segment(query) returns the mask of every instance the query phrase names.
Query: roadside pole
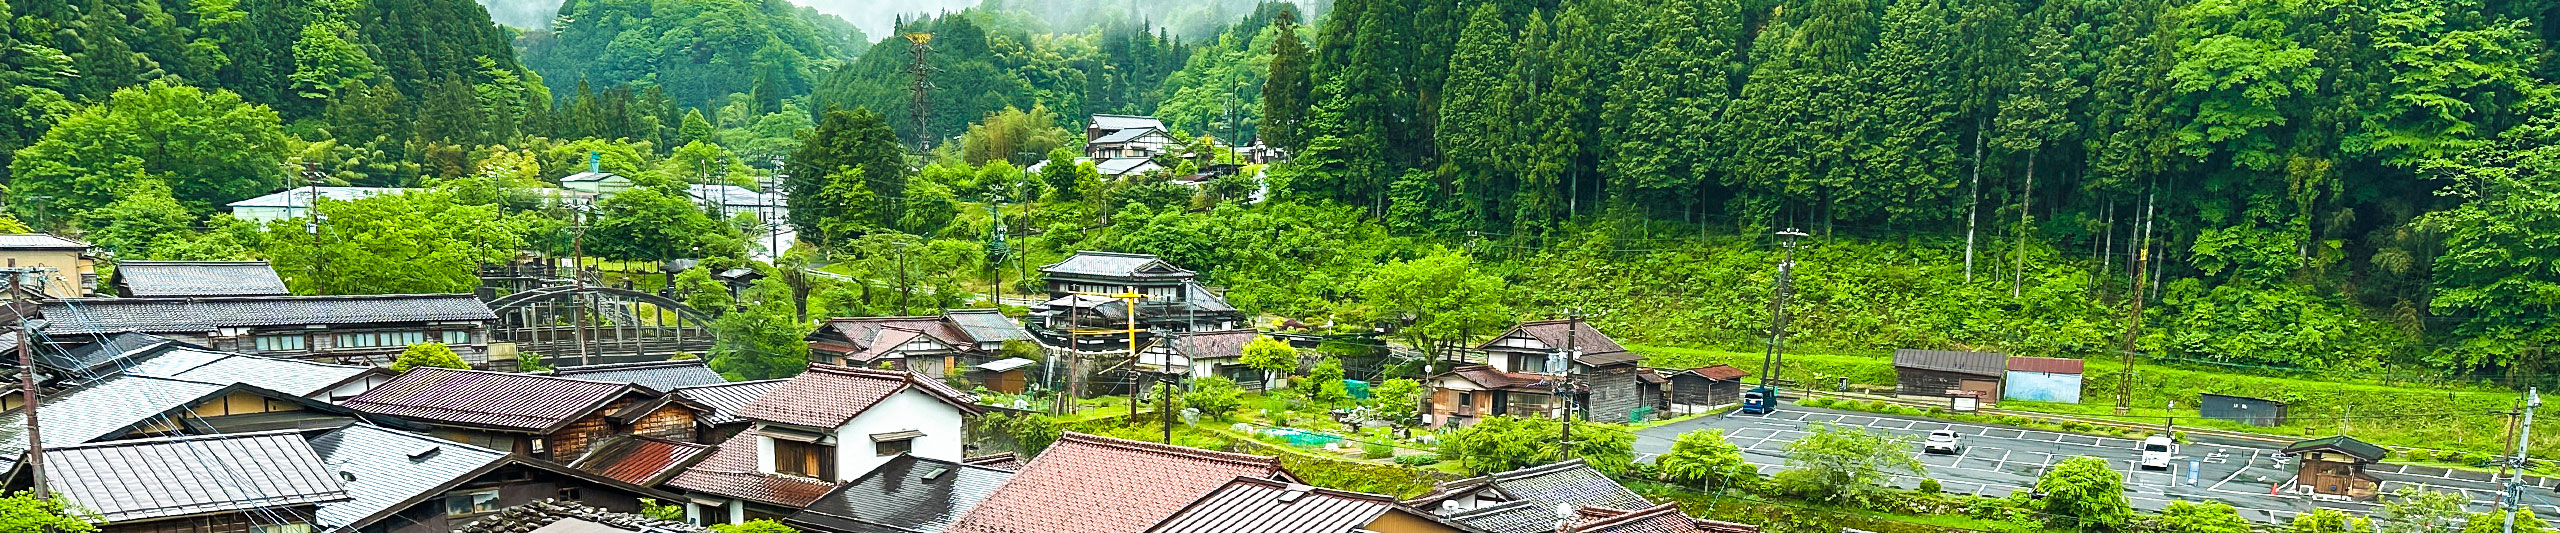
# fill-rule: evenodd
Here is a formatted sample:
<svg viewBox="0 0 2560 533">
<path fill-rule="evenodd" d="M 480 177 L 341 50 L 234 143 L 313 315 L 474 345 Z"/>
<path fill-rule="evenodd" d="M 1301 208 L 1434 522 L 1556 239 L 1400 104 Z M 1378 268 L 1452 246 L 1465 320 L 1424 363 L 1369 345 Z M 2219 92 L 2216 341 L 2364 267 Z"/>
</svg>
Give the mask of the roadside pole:
<svg viewBox="0 0 2560 533">
<path fill-rule="evenodd" d="M 44 267 L 25 267 L 0 270 L 9 277 L 8 287 L 13 314 L 17 315 L 18 327 L 16 350 L 20 368 L 20 383 L 26 415 L 25 420 L 28 442 L 25 458 L 33 481 L 32 492 L 37 499 L 49 498 L 43 457 L 44 453 L 37 410 L 40 402 L 36 376 L 37 368 L 32 358 L 30 347 L 33 341 L 30 319 L 24 312 L 26 304 L 24 278 L 52 270 Z"/>
<path fill-rule="evenodd" d="M 2525 405 L 2523 421 L 2518 431 L 2518 439 L 2514 446 L 2515 454 L 2510 458 L 2511 464 L 2517 468 L 2517 475 L 2507 478 L 2504 499 L 2507 504 L 2503 533 L 2514 533 L 2516 514 L 2521 503 L 2523 471 L 2527 465 L 2530 436 L 2534 411 L 2538 409 L 2540 402 L 2537 389 L 2529 387 Z"/>
</svg>

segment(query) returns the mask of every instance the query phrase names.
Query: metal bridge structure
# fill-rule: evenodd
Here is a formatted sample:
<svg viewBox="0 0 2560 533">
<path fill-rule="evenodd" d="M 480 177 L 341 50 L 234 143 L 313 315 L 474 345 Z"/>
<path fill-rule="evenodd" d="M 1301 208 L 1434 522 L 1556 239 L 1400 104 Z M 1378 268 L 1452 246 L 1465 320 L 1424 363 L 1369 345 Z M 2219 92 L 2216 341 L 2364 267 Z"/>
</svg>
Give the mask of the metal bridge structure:
<svg viewBox="0 0 2560 533">
<path fill-rule="evenodd" d="M 517 353 L 536 353 L 547 365 L 562 366 L 664 360 L 682 351 L 705 356 L 715 340 L 710 327 L 713 317 L 672 298 L 642 291 L 574 282 L 563 279 L 495 296 L 506 287 L 484 286 L 484 298 L 498 319 L 492 330 L 492 341 L 512 343 Z"/>
</svg>

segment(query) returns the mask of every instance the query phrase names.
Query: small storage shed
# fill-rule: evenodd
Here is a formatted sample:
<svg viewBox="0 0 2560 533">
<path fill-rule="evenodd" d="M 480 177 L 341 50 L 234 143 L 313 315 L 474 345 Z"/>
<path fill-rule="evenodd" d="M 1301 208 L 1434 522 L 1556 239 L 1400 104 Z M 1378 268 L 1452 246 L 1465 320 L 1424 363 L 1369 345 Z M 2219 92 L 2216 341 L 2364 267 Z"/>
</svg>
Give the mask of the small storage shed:
<svg viewBox="0 0 2560 533">
<path fill-rule="evenodd" d="M 1957 391 L 1972 391 L 1987 404 L 2001 397 L 2002 383 L 2006 373 L 2006 355 L 1997 353 L 1956 351 L 1900 349 L 1895 352 L 1894 363 L 1897 375 L 1897 395 L 1948 398 L 1958 396 Z"/>
<path fill-rule="evenodd" d="M 2199 412 L 2205 418 L 2239 422 L 2257 426 L 2280 426 L 2286 422 L 2287 404 L 2281 401 L 2247 397 L 2212 394 L 2200 394 Z"/>
<path fill-rule="evenodd" d="M 2372 501 L 2378 497 L 2380 480 L 2364 472 L 2365 467 L 2379 461 L 2387 455 L 2386 449 L 2343 435 L 2297 442 L 2285 448 L 2281 452 L 2298 457 L 2299 470 L 2296 483 L 2317 495 L 2341 496 L 2358 501 Z"/>
<path fill-rule="evenodd" d="M 2080 403 L 2084 369 L 2083 360 L 2074 359 L 2012 356 L 2006 359 L 2006 371 L 2001 399 L 2066 403 Z"/>
<path fill-rule="evenodd" d="M 1669 376 L 1671 403 L 1679 405 L 1706 407 L 1725 405 L 1739 402 L 1742 381 L 1749 373 L 1733 366 L 1720 364 L 1673 373 Z"/>
<path fill-rule="evenodd" d="M 1026 368 L 1038 362 L 1030 359 L 1016 357 L 1002 359 L 981 364 L 975 366 L 972 378 L 990 390 L 1008 394 L 1019 394 L 1026 389 Z"/>
</svg>

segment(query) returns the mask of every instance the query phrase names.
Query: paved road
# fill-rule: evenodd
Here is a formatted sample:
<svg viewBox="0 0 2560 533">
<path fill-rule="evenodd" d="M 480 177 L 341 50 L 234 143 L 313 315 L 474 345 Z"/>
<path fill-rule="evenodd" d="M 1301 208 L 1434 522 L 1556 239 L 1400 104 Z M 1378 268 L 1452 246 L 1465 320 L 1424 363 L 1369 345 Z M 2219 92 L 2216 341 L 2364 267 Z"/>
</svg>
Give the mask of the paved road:
<svg viewBox="0 0 2560 533">
<path fill-rule="evenodd" d="M 1954 455 L 1919 455 L 1931 478 L 1939 479 L 1944 491 L 1998 497 L 2029 489 L 2048 466 L 2080 455 L 2105 458 L 2125 475 L 2130 499 L 2137 509 L 2156 512 L 2174 500 L 2217 501 L 2233 505 L 2252 519 L 2282 523 L 2316 507 L 2363 513 L 2377 508 L 2360 502 L 2320 501 L 2297 495 L 2289 482 L 2294 473 L 2291 463 L 2271 448 L 2232 444 L 2196 443 L 2182 446 L 2180 459 L 2168 471 L 2141 470 L 2133 463 L 2139 454 L 2135 441 L 2112 437 L 1946 422 L 1932 419 L 1794 407 L 1765 415 L 1720 414 L 1636 431 L 1639 461 L 1667 452 L 1678 434 L 1719 428 L 1764 475 L 1785 469 L 1785 447 L 1814 424 L 1856 425 L 1879 433 L 1911 436 L 1911 450 L 1918 455 L 1918 438 L 1935 429 L 1951 429 L 1961 435 L 1966 448 Z M 2380 464 L 2368 472 L 2384 479 L 2384 492 L 2412 484 L 2461 493 L 2473 501 L 2473 511 L 2486 511 L 2497 497 L 2497 485 L 2484 473 Z M 2525 501 L 2545 517 L 2560 513 L 2560 496 L 2543 487 L 2528 489 Z M 1918 486 L 1918 478 L 1897 477 L 1892 484 L 1906 489 Z"/>
</svg>

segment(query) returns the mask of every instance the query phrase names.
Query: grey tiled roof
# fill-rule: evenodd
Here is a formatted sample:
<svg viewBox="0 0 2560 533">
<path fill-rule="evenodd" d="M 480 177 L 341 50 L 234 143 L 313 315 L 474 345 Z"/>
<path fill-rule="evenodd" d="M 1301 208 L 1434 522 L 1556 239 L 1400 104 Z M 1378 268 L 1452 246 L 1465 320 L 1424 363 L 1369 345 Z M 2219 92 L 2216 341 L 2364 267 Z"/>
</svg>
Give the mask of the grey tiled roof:
<svg viewBox="0 0 2560 533">
<path fill-rule="evenodd" d="M 1105 114 L 1096 114 L 1089 117 L 1089 123 L 1092 127 L 1103 130 L 1119 130 L 1137 128 L 1165 129 L 1165 125 L 1158 117 L 1147 116 Z"/>
<path fill-rule="evenodd" d="M 1221 295 L 1199 283 L 1186 281 L 1184 285 L 1186 295 L 1184 301 L 1201 312 L 1223 313 L 1239 311 Z"/>
<path fill-rule="evenodd" d="M 45 234 L 0 234 L 0 249 L 41 250 L 84 250 L 90 247 L 89 243 Z"/>
<path fill-rule="evenodd" d="M 633 514 L 611 512 L 563 500 L 545 499 L 510 508 L 453 529 L 457 533 L 530 533 L 536 531 L 547 533 L 593 533 L 611 531 L 638 533 L 707 533 L 707 528 L 683 523 L 653 519 Z"/>
<path fill-rule="evenodd" d="M 351 500 L 320 505 L 315 522 L 327 528 L 360 527 L 403 510 L 394 506 L 419 496 L 442 491 L 472 475 L 498 464 L 508 456 L 504 452 L 363 424 L 353 424 L 310 439 L 310 445 L 333 475 L 339 475 Z"/>
<path fill-rule="evenodd" d="M 126 369 L 129 374 L 220 384 L 244 383 L 297 396 L 309 397 L 371 371 L 372 367 L 337 365 L 188 348 L 181 348 L 165 352 Z"/>
<path fill-rule="evenodd" d="M 1322 533 L 1360 531 L 1384 514 L 1402 509 L 1394 497 L 1318 488 L 1270 479 L 1240 477 L 1149 529 L 1145 533 Z M 1430 515 L 1408 511 L 1418 518 Z"/>
<path fill-rule="evenodd" d="M 1129 142 L 1143 137 L 1152 132 L 1162 132 L 1154 128 L 1140 127 L 1138 128 L 1120 129 L 1095 139 L 1087 144 L 1100 144 Z"/>
<path fill-rule="evenodd" d="M 1490 476 L 1495 487 L 1517 499 L 1538 501 L 1542 508 L 1551 509 L 1560 503 L 1574 507 L 1599 507 L 1615 509 L 1635 509 L 1652 506 L 1651 502 L 1629 490 L 1579 459 L 1494 474 Z"/>
<path fill-rule="evenodd" d="M 291 431 L 117 441 L 49 448 L 45 455 L 49 487 L 68 500 L 99 514 L 105 521 L 116 522 L 345 500 L 348 493 L 301 436 Z"/>
<path fill-rule="evenodd" d="M 172 410 L 187 406 L 225 389 L 226 385 L 144 376 L 116 375 L 57 393 L 43 401 L 39 410 L 44 440 L 51 446 L 88 442 L 110 436 Z M 0 456 L 16 458 L 26 450 L 25 409 L 0 413 Z"/>
<path fill-rule="evenodd" d="M 494 313 L 481 301 L 471 294 L 437 294 L 429 295 L 298 296 L 184 298 L 90 298 L 47 301 L 42 308 L 48 322 L 45 332 L 51 335 L 126 331 L 159 332 L 202 332 L 224 327 L 496 320 Z"/>
<path fill-rule="evenodd" d="M 1143 273 L 1151 277 L 1163 277 L 1186 278 L 1195 274 L 1163 262 L 1155 255 L 1093 251 L 1078 251 L 1067 259 L 1041 267 L 1043 273 L 1056 274 L 1076 274 L 1121 277 L 1137 277 Z"/>
<path fill-rule="evenodd" d="M 727 383 L 726 379 L 708 367 L 704 360 L 694 359 L 558 367 L 553 370 L 556 376 L 598 381 L 630 383 L 661 391 L 671 390 L 676 388 Z"/>
<path fill-rule="evenodd" d="M 946 313 L 946 320 L 960 328 L 968 336 L 979 342 L 1001 342 L 1011 340 L 1032 340 L 1031 334 L 1014 319 L 1003 315 L 998 309 L 955 309 Z"/>
<path fill-rule="evenodd" d="M 836 488 L 800 512 L 790 516 L 786 521 L 813 526 L 823 531 L 941 531 L 979 503 L 1011 477 L 1014 473 L 995 469 L 903 455 L 881 465 L 860 478 Z"/>
<path fill-rule="evenodd" d="M 115 284 L 129 297 L 250 296 L 269 296 L 290 294 L 284 283 L 266 261 L 122 261 L 114 270 Z"/>
<path fill-rule="evenodd" d="M 1490 533 L 1550 533 L 1555 531 L 1560 520 L 1552 508 L 1540 508 L 1536 502 L 1526 501 L 1513 501 L 1452 514 L 1446 517 L 1452 521 L 1462 523 Z"/>
<path fill-rule="evenodd" d="M 697 419 L 699 423 L 713 426 L 743 421 L 742 410 L 761 396 L 785 383 L 787 378 L 741 382 L 681 388 L 671 393 L 709 408 L 711 412 L 700 414 Z"/>
</svg>

